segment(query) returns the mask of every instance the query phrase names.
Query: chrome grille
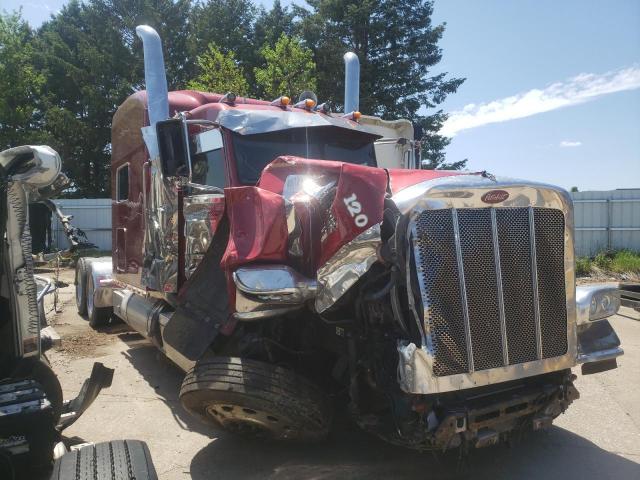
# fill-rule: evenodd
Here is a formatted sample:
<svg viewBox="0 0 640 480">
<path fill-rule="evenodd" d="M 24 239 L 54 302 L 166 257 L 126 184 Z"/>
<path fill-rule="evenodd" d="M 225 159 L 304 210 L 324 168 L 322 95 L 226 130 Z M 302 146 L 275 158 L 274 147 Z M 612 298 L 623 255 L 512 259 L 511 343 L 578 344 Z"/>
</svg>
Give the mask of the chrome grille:
<svg viewBox="0 0 640 480">
<path fill-rule="evenodd" d="M 545 208 L 480 208 L 425 210 L 417 216 L 413 230 L 416 261 L 423 301 L 427 348 L 432 352 L 434 376 L 444 376 L 489 369 L 563 355 L 567 352 L 567 319 L 564 268 L 564 216 L 560 210 Z"/>
</svg>

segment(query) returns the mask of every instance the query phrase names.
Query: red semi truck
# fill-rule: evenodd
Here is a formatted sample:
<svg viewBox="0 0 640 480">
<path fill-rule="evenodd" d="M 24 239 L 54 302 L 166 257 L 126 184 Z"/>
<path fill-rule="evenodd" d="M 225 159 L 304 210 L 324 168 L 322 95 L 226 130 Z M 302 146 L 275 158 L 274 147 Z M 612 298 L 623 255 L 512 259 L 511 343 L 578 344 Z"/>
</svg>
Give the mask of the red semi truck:
<svg viewBox="0 0 640 480">
<path fill-rule="evenodd" d="M 548 185 L 498 178 L 486 173 L 379 168 L 376 157 L 376 134 L 360 123 L 352 81 L 346 80 L 345 115 L 332 114 L 309 97 L 291 106 L 286 96 L 270 102 L 226 95 L 187 91 L 167 92 L 160 38 L 146 25 L 137 30 L 144 43 L 146 91 L 135 93 L 120 106 L 112 122 L 113 258 L 79 260 L 76 277 L 78 309 L 97 327 L 114 314 L 150 340 L 186 373 L 179 397 L 184 408 L 206 423 L 244 434 L 291 440 L 321 439 L 328 433 L 334 408 L 346 409 L 361 427 L 394 443 L 420 450 L 492 445 L 524 426 L 539 429 L 548 426 L 577 396 L 571 369 L 581 364 L 586 374 L 614 368 L 623 349 L 607 318 L 616 312 L 620 301 L 614 288 L 575 288 L 572 202 L 565 190 Z"/>
</svg>

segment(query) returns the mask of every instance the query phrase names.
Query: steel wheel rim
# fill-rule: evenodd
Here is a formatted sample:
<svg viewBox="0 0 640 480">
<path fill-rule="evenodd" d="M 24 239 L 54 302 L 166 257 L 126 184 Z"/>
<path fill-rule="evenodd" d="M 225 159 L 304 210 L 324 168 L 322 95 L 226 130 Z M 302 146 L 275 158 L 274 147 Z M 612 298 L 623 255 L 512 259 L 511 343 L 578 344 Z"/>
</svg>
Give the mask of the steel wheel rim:
<svg viewBox="0 0 640 480">
<path fill-rule="evenodd" d="M 211 403 L 205 409 L 206 415 L 214 419 L 227 430 L 237 433 L 255 436 L 264 436 L 281 437 L 286 438 L 288 432 L 292 430 L 287 424 L 287 420 L 264 410 L 257 409 L 225 402 L 226 403 Z"/>
</svg>

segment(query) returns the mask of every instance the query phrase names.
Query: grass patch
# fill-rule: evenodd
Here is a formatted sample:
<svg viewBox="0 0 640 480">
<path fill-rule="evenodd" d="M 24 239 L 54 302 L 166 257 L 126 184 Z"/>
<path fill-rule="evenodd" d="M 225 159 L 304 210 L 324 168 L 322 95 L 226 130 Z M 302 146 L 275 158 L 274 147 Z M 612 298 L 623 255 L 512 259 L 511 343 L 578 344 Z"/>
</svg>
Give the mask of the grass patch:
<svg viewBox="0 0 640 480">
<path fill-rule="evenodd" d="M 640 253 L 627 250 L 620 250 L 622 251 L 604 252 L 599 253 L 594 259 L 594 264 L 600 269 L 617 273 L 640 273 Z"/>
<path fill-rule="evenodd" d="M 577 276 L 585 276 L 589 275 L 592 267 L 592 262 L 590 258 L 586 257 L 578 257 L 576 260 L 576 272 Z"/>
<path fill-rule="evenodd" d="M 604 251 L 599 253 L 592 259 L 585 257 L 578 257 L 576 260 L 576 274 L 579 276 L 585 276 L 590 274 L 594 267 L 600 271 L 620 274 L 627 273 L 640 274 L 640 253 L 628 250 L 620 250 L 618 251 Z"/>
</svg>

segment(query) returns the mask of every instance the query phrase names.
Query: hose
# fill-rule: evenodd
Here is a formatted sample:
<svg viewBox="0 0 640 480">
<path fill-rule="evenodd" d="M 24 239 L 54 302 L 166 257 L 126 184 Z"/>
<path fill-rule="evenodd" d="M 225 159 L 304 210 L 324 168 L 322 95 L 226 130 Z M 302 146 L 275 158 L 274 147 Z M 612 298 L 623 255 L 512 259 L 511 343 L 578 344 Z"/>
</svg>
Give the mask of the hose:
<svg viewBox="0 0 640 480">
<path fill-rule="evenodd" d="M 37 297 L 37 286 L 33 277 L 34 271 L 32 252 L 32 242 L 28 224 L 24 198 L 25 193 L 20 184 L 16 182 L 11 182 L 7 192 L 7 196 L 21 232 L 20 241 L 24 275 L 22 281 L 24 288 L 23 294 L 27 297 L 28 332 L 33 335 L 38 335 L 40 330 L 40 324 Z"/>
</svg>

